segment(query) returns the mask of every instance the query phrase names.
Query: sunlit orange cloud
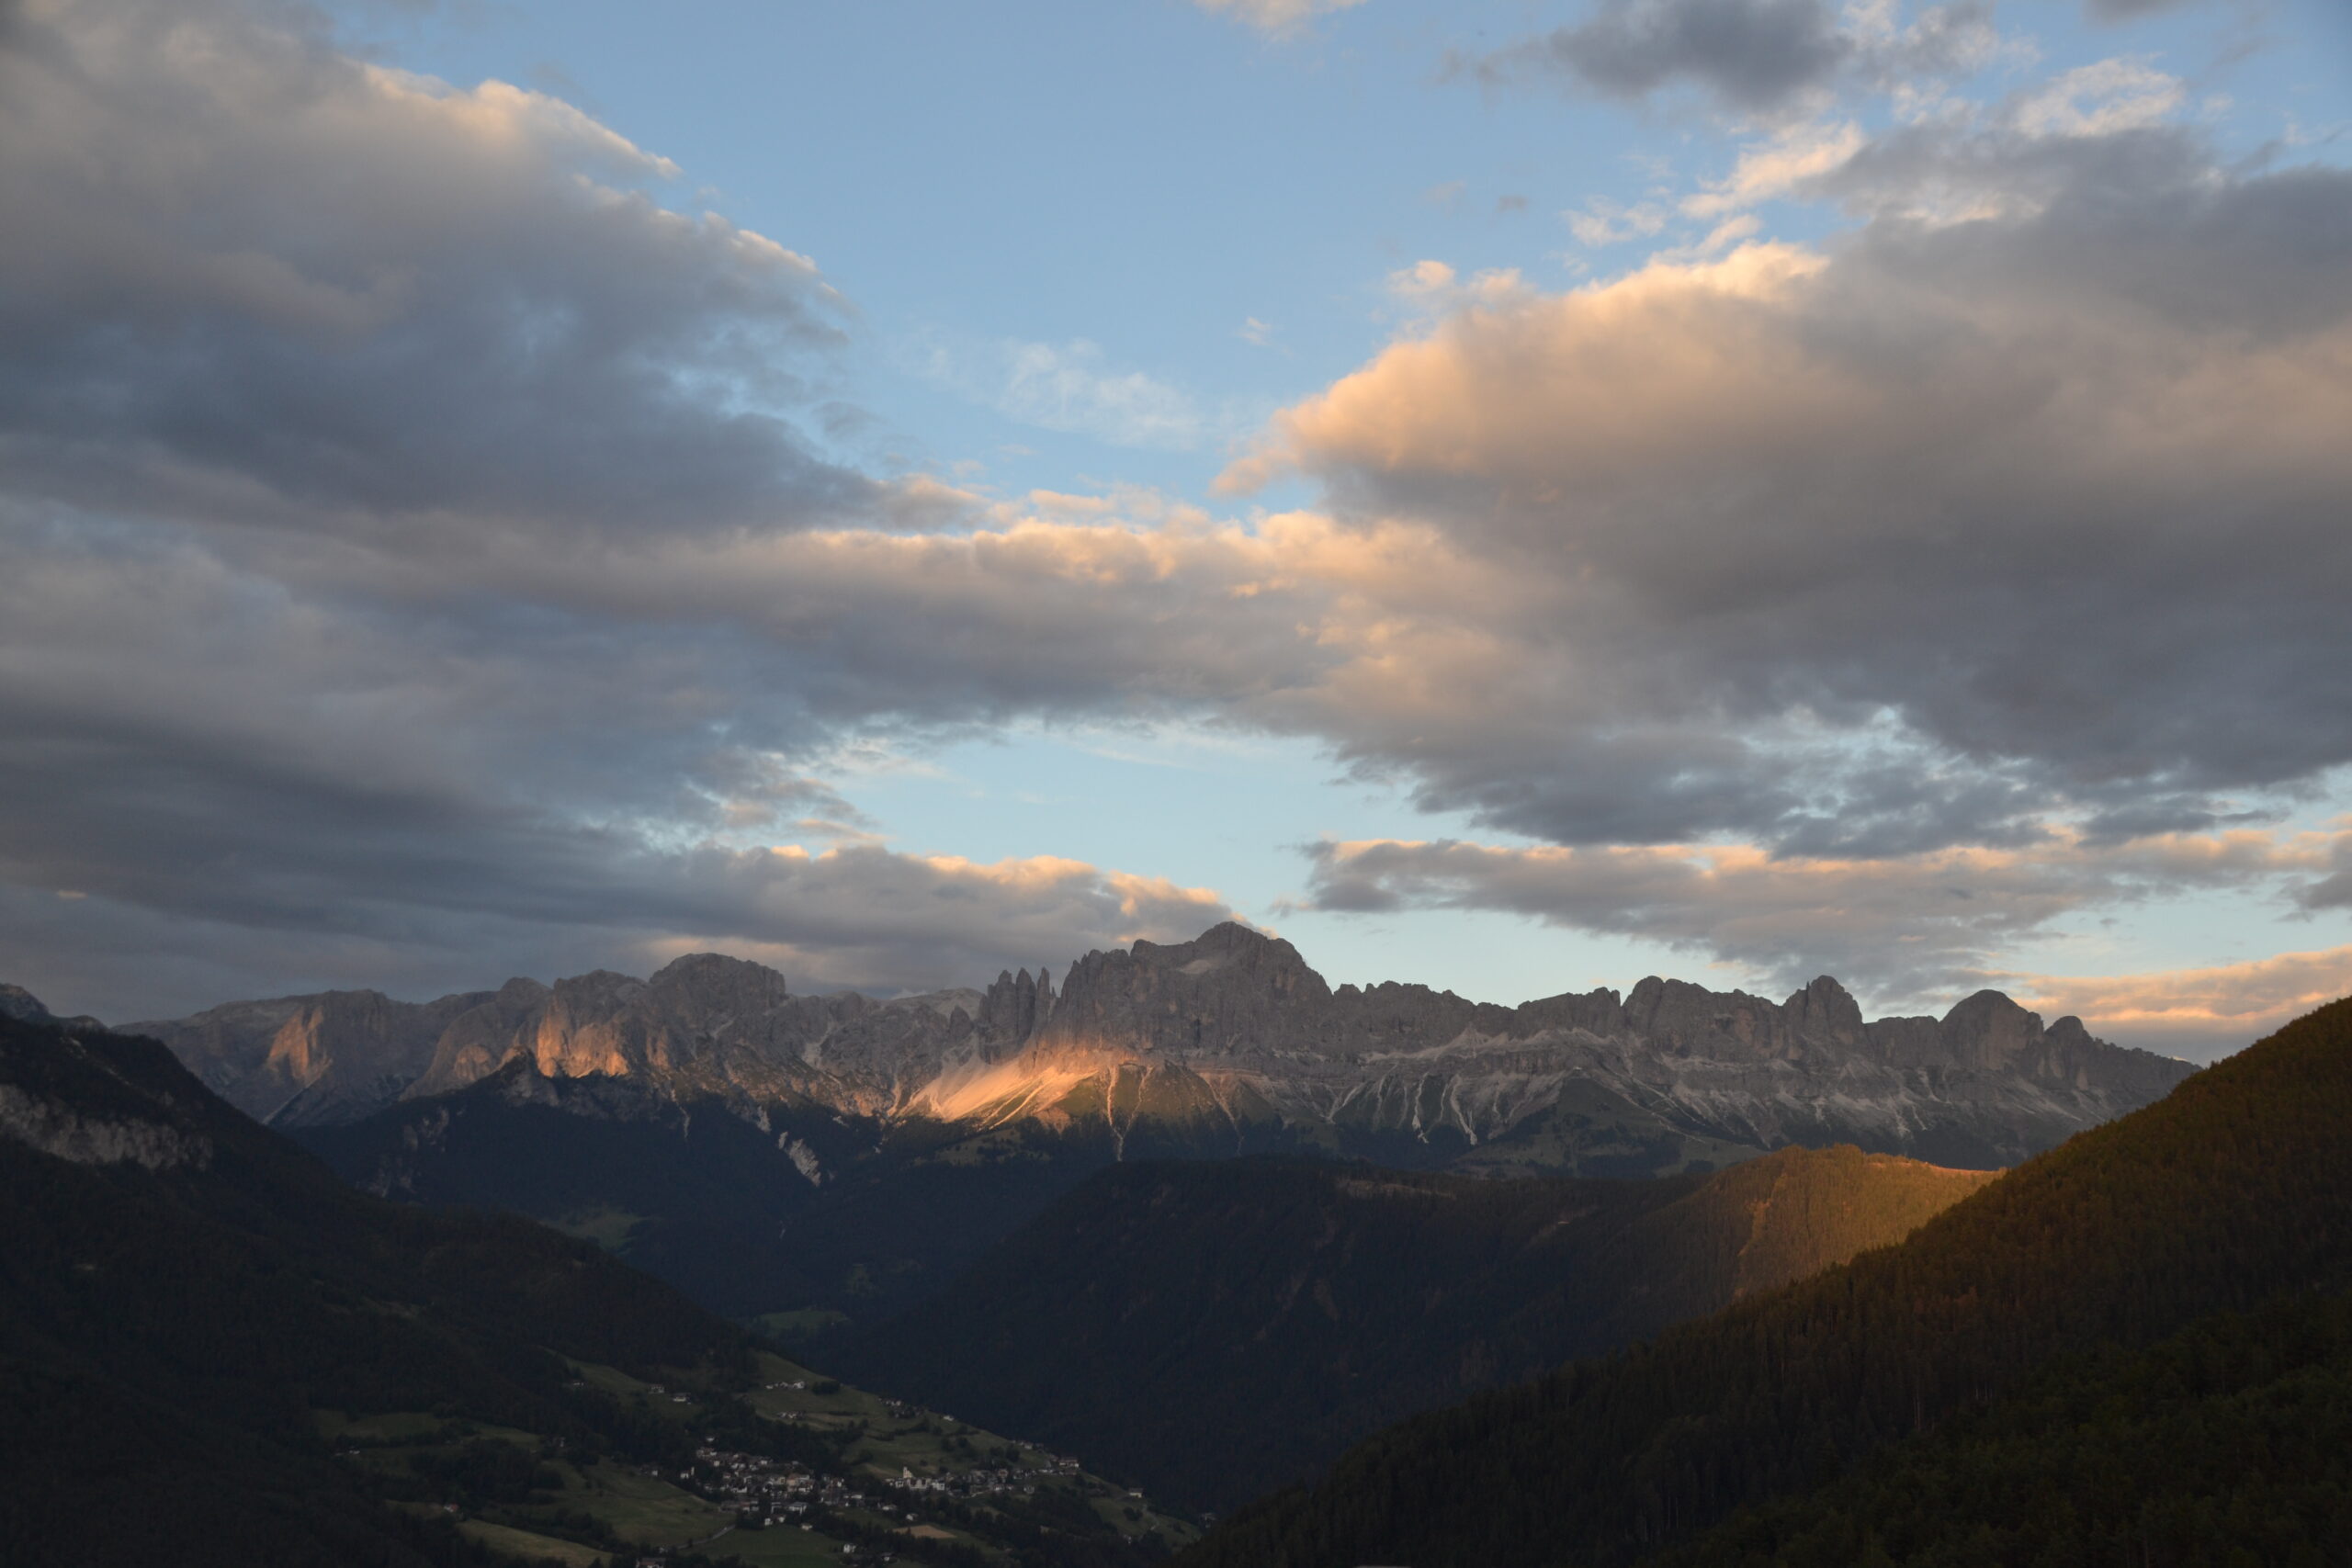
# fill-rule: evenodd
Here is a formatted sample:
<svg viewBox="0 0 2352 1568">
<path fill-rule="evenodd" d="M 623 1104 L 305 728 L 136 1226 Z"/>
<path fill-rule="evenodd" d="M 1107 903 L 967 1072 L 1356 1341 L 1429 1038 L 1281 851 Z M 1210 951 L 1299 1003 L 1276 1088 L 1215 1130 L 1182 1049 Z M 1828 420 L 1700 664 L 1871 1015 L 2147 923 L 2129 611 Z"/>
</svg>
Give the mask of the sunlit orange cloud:
<svg viewBox="0 0 2352 1568">
<path fill-rule="evenodd" d="M 2098 1033 L 2197 1058 L 2221 1055 L 2256 1040 L 2308 1010 L 2352 993 L 2352 945 L 2320 951 L 2291 953 L 2222 966 L 2109 976 L 2070 977 L 2039 976 L 2009 977 L 2020 1001 L 2050 1017 L 2076 1013 Z"/>
</svg>

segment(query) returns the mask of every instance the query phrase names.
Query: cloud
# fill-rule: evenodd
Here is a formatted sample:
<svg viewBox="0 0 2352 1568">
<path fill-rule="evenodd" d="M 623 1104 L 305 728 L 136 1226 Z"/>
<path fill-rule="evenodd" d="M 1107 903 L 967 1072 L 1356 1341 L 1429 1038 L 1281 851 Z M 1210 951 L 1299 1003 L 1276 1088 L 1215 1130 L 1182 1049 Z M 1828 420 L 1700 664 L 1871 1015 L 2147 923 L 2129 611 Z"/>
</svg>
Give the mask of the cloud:
<svg viewBox="0 0 2352 1568">
<path fill-rule="evenodd" d="M 2141 60 L 2112 59 L 2068 71 L 2020 103 L 2014 112 L 2014 125 L 2029 136 L 2100 136 L 2161 125 L 2177 112 L 2187 96 L 2185 84 Z"/>
<path fill-rule="evenodd" d="M 1287 470 L 1322 479 L 1342 518 L 1408 520 L 1511 572 L 1529 612 L 1442 631 L 1431 615 L 1394 636 L 1422 649 L 1411 678 L 1373 692 L 1329 732 L 1363 768 L 1408 780 L 1419 802 L 1553 842 L 1684 841 L 1725 833 L 1788 851 L 1892 853 L 2014 840 L 2053 814 L 2195 826 L 2228 813 L 2233 792 L 2312 787 L 2352 756 L 2352 694 L 2323 674 L 2352 662 L 2335 586 L 2352 578 L 2352 542 L 2337 525 L 2352 468 L 2338 432 L 2352 427 L 2352 174 L 2321 166 L 2227 175 L 2186 131 L 2135 130 L 1917 142 L 1914 173 L 2010 170 L 2031 198 L 1968 221 L 1933 222 L 1907 211 L 1895 171 L 1876 169 L 1871 218 L 1827 252 L 1762 243 L 1566 292 L 1460 299 L 1356 372 L 1277 417 L 1265 446 L 1227 471 L 1233 491 Z"/>
<path fill-rule="evenodd" d="M 1751 844 L 1513 848 L 1452 840 L 1326 841 L 1310 848 L 1310 908 L 1338 912 L 1440 908 L 1502 911 L 1597 934 L 1644 939 L 1748 970 L 1771 985 L 1795 986 L 1826 970 L 1890 1006 L 1928 1006 L 1984 984 L 2005 951 L 2082 911 L 2206 889 L 2288 883 L 2340 852 L 2352 835 L 2276 835 L 2245 829 L 2221 834 L 2173 834 L 2108 845 L 2071 839 L 2014 851 L 1971 849 L 1868 859 L 1773 855 Z"/>
<path fill-rule="evenodd" d="M 652 853 L 622 839 L 582 837 L 571 843 L 545 843 L 529 862 L 501 854 L 503 880 L 457 904 L 421 909 L 392 885 L 377 896 L 337 894 L 306 920 L 261 921 L 209 901 L 184 910 L 137 897 L 94 895 L 63 905 L 16 886 L 0 887 L 0 936 L 13 961 L 61 996 L 103 997 L 112 1020 L 176 1016 L 221 999 L 300 988 L 372 987 L 415 998 L 482 987 L 517 971 L 544 979 L 601 966 L 644 974 L 684 952 L 720 950 L 772 964 L 797 988 L 856 987 L 876 995 L 981 982 L 1004 967 L 1064 962 L 1080 952 L 1145 939 L 1186 940 L 1232 912 L 1213 892 L 1054 857 L 1011 858 L 989 864 L 854 844 L 812 853 L 796 847 Z"/>
<path fill-rule="evenodd" d="M 1768 142 L 1743 150 L 1730 176 L 1702 192 L 1684 198 L 1679 206 L 1687 216 L 1715 220 L 1784 196 L 1849 164 L 1867 142 L 1860 127 L 1849 121 L 1837 124 L 1801 124 L 1788 127 Z"/>
<path fill-rule="evenodd" d="M 1884 91 L 1970 73 L 1996 59 L 2007 49 L 1993 25 L 1991 5 L 1976 0 L 1924 7 L 1908 28 L 1897 28 L 1892 0 L 1834 6 L 1826 0 L 1598 0 L 1584 20 L 1476 57 L 1448 56 L 1448 73 L 1471 75 L 1491 87 L 1544 77 L 1602 96 L 1638 101 L 1687 85 L 1738 114 L 1776 118 L 1857 80 Z"/>
<path fill-rule="evenodd" d="M 2098 977 L 2017 976 L 2007 978 L 2020 1000 L 2050 1016 L 2076 1013 L 2114 1037 L 2195 1060 L 2211 1060 L 2262 1037 L 2312 1009 L 2352 993 L 2352 946 L 2290 953 L 2230 964 Z"/>
<path fill-rule="evenodd" d="M 1090 434 L 1116 446 L 1190 449 L 1202 440 L 1204 421 L 1188 395 L 1139 371 L 1117 372 L 1102 369 L 1100 347 L 1082 339 L 1058 347 L 1039 343 L 1009 345 L 1007 375 L 997 405 L 1012 418 L 1045 428 Z"/>
<path fill-rule="evenodd" d="M 1531 67 L 1555 70 L 1592 91 L 1615 97 L 1638 98 L 1678 82 L 1690 81 L 1744 109 L 1770 109 L 1829 79 L 1844 62 L 1854 46 L 1838 28 L 1834 11 L 1822 0 L 1606 0 L 1589 19 L 1512 47 L 1481 63 L 1483 73 L 1497 79 Z"/>
<path fill-rule="evenodd" d="M 1193 0 L 1203 10 L 1227 15 L 1267 35 L 1280 38 L 1295 34 L 1317 16 L 1351 8 L 1364 0 Z"/>
<path fill-rule="evenodd" d="M 2085 0 L 2085 12 L 2097 20 L 2107 22 L 2121 22 L 2198 3 L 2198 0 Z"/>
<path fill-rule="evenodd" d="M 0 53 L 0 186 L 12 239 L 0 256 L 0 457 L 12 488 L 103 508 L 169 508 L 176 516 L 379 536 L 388 529 L 459 536 L 482 529 L 721 527 L 840 514 L 867 502 L 870 483 L 823 460 L 794 422 L 841 337 L 844 307 L 807 258 L 714 215 L 669 211 L 650 194 L 679 171 L 559 100 L 492 81 L 469 90 L 351 59 L 230 0 L 50 0 L 25 6 Z"/>
<path fill-rule="evenodd" d="M 1190 394 L 1143 372 L 1108 369 L 1100 345 L 1080 339 L 1060 345 L 1012 340 L 992 344 L 961 344 L 933 333 L 913 352 L 914 364 L 928 377 L 1019 422 L 1045 429 L 1086 435 L 1116 446 L 1190 451 L 1203 443 L 1211 423 Z"/>
<path fill-rule="evenodd" d="M 1638 238 L 1653 237 L 1664 229 L 1670 216 L 1667 209 L 1655 203 L 1640 203 L 1629 208 L 1605 198 L 1594 198 L 1582 209 L 1564 215 L 1578 245 L 1595 249 Z"/>
</svg>

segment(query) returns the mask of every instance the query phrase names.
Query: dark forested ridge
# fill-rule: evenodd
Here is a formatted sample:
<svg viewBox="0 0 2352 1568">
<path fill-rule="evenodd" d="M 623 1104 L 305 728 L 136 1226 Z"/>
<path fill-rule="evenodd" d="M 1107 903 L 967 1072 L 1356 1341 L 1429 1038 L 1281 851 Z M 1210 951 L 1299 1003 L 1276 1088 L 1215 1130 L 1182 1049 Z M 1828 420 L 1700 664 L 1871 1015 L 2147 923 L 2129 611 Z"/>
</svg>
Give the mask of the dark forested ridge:
<svg viewBox="0 0 2352 1568">
<path fill-rule="evenodd" d="M 2051 1562 L 2134 1568 L 2191 1568 L 2218 1562 L 2320 1568 L 2344 1562 L 2352 1544 L 2352 1297 L 2308 1292 L 2283 1297 L 2250 1314 L 2218 1314 L 2146 1351 L 2107 1350 L 2063 1359 L 2018 1393 L 1935 1434 L 1890 1446 L 1850 1474 L 1804 1495 L 1746 1513 L 1693 1545 L 1661 1556 L 1656 1568 L 2030 1568 Z"/>
<path fill-rule="evenodd" d="M 853 1469 L 865 1425 L 760 1419 L 778 1396 L 757 1386 L 782 1368 L 734 1326 L 591 1245 L 514 1217 L 394 1205 L 345 1188 L 325 1167 L 218 1100 L 155 1042 L 0 1018 L 0 1563 L 58 1567 L 419 1568 L 553 1556 L 578 1562 L 630 1540 L 605 1515 L 712 1520 L 696 1540 L 733 1524 L 735 1516 L 652 1475 L 681 1476 L 705 1448 L 838 1476 Z M 957 1535 L 897 1544 L 900 1556 L 1084 1568 L 1136 1568 L 1157 1554 L 1144 1538 L 1044 1487 L 957 1513 Z M 813 1543 L 892 1538 L 889 1519 L 832 1508 Z M 1000 1543 L 996 1558 L 979 1556 L 976 1538 Z"/>
<path fill-rule="evenodd" d="M 2019 1390 L 2060 1358 L 2146 1348 L 2218 1313 L 2255 1311 L 2282 1294 L 2338 1292 L 2352 1280 L 2352 1000 L 2326 1007 L 2190 1079 L 2161 1103 L 2073 1139 L 1930 1222 L 1907 1242 L 1679 1329 L 1614 1360 L 1585 1364 L 1398 1426 L 1352 1450 L 1317 1488 L 1271 1497 L 1227 1522 L 1183 1558 L 1188 1564 L 1290 1568 L 1391 1562 L 1428 1568 L 1622 1563 L 1672 1546 L 1746 1506 L 1826 1483 L 1860 1456 Z"/>
<path fill-rule="evenodd" d="M 1225 1509 L 1318 1466 L 1387 1421 L 1623 1344 L 1901 1236 L 1994 1178 L 1846 1149 L 1782 1151 L 1713 1175 L 1632 1182 L 1538 1179 L 1495 1180 L 1289 1159 L 1122 1166 L 1102 1171 L 992 1252 L 939 1296 L 840 1349 L 849 1373 L 1088 1455 L 1105 1469 L 1193 1506 Z"/>
</svg>

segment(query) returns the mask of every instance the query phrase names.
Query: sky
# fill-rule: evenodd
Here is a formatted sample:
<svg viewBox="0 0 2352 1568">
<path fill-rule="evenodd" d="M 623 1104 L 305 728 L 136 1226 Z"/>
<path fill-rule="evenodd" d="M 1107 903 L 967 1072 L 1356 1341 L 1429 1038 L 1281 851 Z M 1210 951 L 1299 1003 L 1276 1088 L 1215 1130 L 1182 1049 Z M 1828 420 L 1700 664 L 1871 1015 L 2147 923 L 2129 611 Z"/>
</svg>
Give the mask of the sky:
<svg viewBox="0 0 2352 1568">
<path fill-rule="evenodd" d="M 798 988 L 917 991 L 1239 918 L 1287 937 L 1332 981 L 1413 980 L 1504 1003 L 1662 974 L 1777 996 L 1831 973 L 1876 1013 L 1934 1012 L 1988 985 L 2121 1042 L 2208 1060 L 2352 987 L 2352 18 L 2337 0 L 1124 0 L 1120 5 L 734 0 L 0 0 L 0 978 L 116 1022 L 334 987 L 415 998 L 720 950 L 772 963 Z"/>
</svg>

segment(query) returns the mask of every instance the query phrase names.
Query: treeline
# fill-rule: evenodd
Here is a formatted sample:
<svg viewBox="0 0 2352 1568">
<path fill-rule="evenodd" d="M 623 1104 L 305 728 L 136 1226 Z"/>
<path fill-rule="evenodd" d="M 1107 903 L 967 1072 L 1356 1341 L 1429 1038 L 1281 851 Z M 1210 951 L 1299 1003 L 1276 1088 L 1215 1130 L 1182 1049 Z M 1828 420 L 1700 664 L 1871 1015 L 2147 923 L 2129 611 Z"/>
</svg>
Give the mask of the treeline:
<svg viewBox="0 0 2352 1568">
<path fill-rule="evenodd" d="M 2252 1314 L 2221 1314 L 2148 1351 L 2106 1350 L 2066 1360 L 2016 1394 L 1932 1436 L 1894 1445 L 1826 1488 L 1746 1513 L 1691 1546 L 1664 1554 L 1657 1568 L 2030 1568 L 2058 1562 L 2087 1568 L 2188 1568 L 2243 1562 L 2279 1568 L 2326 1568 L 2352 1551 L 2352 1299 L 2302 1294 L 2282 1298 Z"/>
<path fill-rule="evenodd" d="M 1587 1363 L 1395 1427 L 1351 1452 L 1318 1486 L 1271 1498 L 1231 1519 L 1182 1559 L 1199 1568 L 1343 1568 L 1364 1562 L 1411 1562 L 1421 1568 L 1620 1564 L 1675 1545 L 1745 1506 L 1832 1482 L 1860 1457 L 2012 1392 L 2058 1357 L 2148 1346 L 2215 1312 L 2249 1310 L 2282 1292 L 2338 1290 L 2352 1274 L 2352 1001 L 2326 1007 L 2186 1083 L 2164 1102 L 2071 1141 L 1932 1221 L 1908 1242 L 1678 1330 L 1615 1359 Z"/>
</svg>

